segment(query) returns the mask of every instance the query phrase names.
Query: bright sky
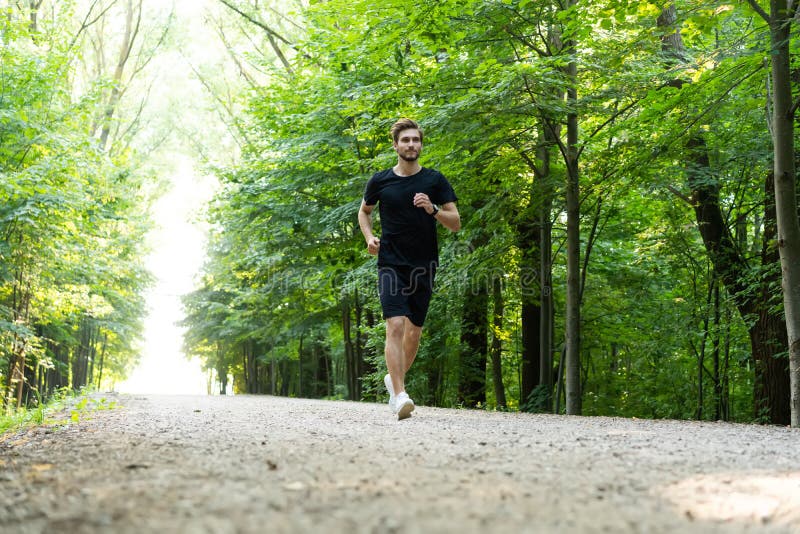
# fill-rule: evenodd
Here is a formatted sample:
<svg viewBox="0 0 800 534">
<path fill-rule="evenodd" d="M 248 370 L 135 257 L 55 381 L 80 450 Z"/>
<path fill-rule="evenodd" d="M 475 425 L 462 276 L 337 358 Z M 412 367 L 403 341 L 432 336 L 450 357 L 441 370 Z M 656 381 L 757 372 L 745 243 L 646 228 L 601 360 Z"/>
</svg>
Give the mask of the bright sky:
<svg viewBox="0 0 800 534">
<path fill-rule="evenodd" d="M 216 182 L 213 177 L 202 174 L 190 148 L 184 148 L 181 153 L 167 154 L 175 169 L 168 178 L 171 188 L 155 205 L 153 211 L 157 227 L 149 237 L 153 251 L 146 263 L 157 281 L 147 296 L 148 316 L 145 321 L 144 341 L 140 364 L 126 381 L 115 386 L 117 391 L 129 393 L 202 394 L 208 393 L 207 377 L 197 360 L 188 360 L 182 351 L 183 329 L 175 324 L 184 317 L 180 297 L 192 291 L 205 258 L 205 232 L 197 222 L 199 212 L 211 198 Z M 202 103 L 201 87 L 192 74 L 186 58 L 198 65 L 204 62 L 213 63 L 219 54 L 213 47 L 219 47 L 212 33 L 203 26 L 204 6 L 208 5 L 208 0 L 176 0 L 177 19 L 184 29 L 185 40 L 182 54 L 173 51 L 161 55 L 156 62 L 161 64 L 162 88 L 158 99 L 151 102 L 157 114 L 171 113 L 168 109 L 158 109 L 159 105 L 183 110 L 177 119 L 181 125 L 191 128 L 192 123 L 209 124 L 210 117 L 191 104 Z M 163 10 L 171 6 L 165 3 Z"/>
<path fill-rule="evenodd" d="M 180 297 L 194 289 L 195 276 L 199 271 L 205 258 L 205 233 L 199 225 L 193 222 L 199 209 L 210 199 L 215 181 L 213 177 L 198 175 L 190 158 L 183 157 L 178 162 L 171 178 L 172 189 L 155 204 L 154 213 L 158 227 L 150 236 L 153 251 L 146 264 L 158 281 L 147 297 L 149 314 L 145 322 L 144 343 L 141 362 L 127 381 L 117 385 L 117 391 L 131 393 L 207 394 L 207 377 L 197 360 L 188 361 L 181 349 L 183 330 L 175 324 L 184 317 Z"/>
</svg>

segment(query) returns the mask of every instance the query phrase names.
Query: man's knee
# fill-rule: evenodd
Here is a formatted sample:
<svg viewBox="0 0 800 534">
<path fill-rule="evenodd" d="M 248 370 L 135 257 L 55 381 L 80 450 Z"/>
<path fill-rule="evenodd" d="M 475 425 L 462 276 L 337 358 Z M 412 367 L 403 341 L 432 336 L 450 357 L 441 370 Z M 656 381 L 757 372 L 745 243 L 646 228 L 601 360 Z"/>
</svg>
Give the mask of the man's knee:
<svg viewBox="0 0 800 534">
<path fill-rule="evenodd" d="M 405 333 L 405 317 L 392 317 L 386 319 L 386 331 L 387 337 L 395 337 L 402 338 Z"/>
<path fill-rule="evenodd" d="M 409 320 L 407 320 L 404 327 L 404 333 L 405 337 L 418 339 L 421 337 L 422 327 L 415 324 Z"/>
</svg>

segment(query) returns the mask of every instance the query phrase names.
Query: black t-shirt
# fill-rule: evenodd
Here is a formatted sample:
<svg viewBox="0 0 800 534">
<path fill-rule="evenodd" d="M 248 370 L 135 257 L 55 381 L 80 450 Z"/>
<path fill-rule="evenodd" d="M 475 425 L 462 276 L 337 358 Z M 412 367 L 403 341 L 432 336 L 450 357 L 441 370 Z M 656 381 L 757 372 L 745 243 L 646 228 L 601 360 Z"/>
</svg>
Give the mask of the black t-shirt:
<svg viewBox="0 0 800 534">
<path fill-rule="evenodd" d="M 438 263 L 438 245 L 435 219 L 423 209 L 414 206 L 413 199 L 416 193 L 426 193 L 434 204 L 444 204 L 458 200 L 451 185 L 439 171 L 423 167 L 419 172 L 411 176 L 398 176 L 390 169 L 376 173 L 371 177 L 366 186 L 364 197 L 365 204 L 371 206 L 378 203 L 381 225 L 380 247 L 378 257 L 378 266 L 401 266 L 435 268 Z"/>
</svg>

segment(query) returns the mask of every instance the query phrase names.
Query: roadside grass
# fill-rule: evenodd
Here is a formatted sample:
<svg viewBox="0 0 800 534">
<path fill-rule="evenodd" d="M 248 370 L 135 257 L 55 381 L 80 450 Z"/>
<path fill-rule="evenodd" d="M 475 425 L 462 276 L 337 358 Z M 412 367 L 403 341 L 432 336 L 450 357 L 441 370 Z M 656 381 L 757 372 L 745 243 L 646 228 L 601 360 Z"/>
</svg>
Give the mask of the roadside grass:
<svg viewBox="0 0 800 534">
<path fill-rule="evenodd" d="M 71 423 L 76 423 L 87 417 L 96 410 L 114 409 L 117 405 L 116 401 L 108 399 L 87 390 L 76 392 L 66 389 L 58 391 L 46 402 L 33 407 L 11 408 L 0 414 L 0 440 L 8 434 L 20 431 L 35 426 L 61 426 Z"/>
</svg>

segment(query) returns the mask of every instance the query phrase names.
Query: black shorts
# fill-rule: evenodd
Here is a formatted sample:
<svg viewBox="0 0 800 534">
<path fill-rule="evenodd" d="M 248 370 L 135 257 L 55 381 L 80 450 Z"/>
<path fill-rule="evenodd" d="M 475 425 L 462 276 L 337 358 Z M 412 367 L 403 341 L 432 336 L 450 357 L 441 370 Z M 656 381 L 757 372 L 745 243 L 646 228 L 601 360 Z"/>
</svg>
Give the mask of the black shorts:
<svg viewBox="0 0 800 534">
<path fill-rule="evenodd" d="M 425 320 L 433 290 L 435 270 L 406 267 L 389 267 L 383 266 L 378 269 L 378 290 L 384 319 L 400 316 L 407 316 L 414 325 L 421 327 Z"/>
</svg>

